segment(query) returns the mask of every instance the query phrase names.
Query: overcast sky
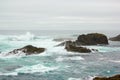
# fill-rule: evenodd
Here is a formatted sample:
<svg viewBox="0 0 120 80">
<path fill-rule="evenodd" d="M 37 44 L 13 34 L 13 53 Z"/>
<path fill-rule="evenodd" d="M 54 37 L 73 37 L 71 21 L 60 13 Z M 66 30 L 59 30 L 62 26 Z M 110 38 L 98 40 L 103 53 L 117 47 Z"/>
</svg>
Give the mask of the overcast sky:
<svg viewBox="0 0 120 80">
<path fill-rule="evenodd" d="M 35 30 L 59 30 L 57 29 L 64 30 L 120 30 L 120 0 L 0 0 L 0 30 L 11 30 L 22 29 L 30 30 L 34 29 Z"/>
</svg>

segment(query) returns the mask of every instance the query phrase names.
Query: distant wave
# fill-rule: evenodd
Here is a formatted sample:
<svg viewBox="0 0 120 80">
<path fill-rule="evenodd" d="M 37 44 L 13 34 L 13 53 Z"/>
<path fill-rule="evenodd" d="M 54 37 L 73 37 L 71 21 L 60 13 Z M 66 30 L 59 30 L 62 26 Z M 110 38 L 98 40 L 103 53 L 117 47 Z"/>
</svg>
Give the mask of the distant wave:
<svg viewBox="0 0 120 80">
<path fill-rule="evenodd" d="M 37 37 L 35 35 L 29 32 L 24 33 L 26 34 L 18 35 L 0 35 L 0 40 L 4 40 L 15 41 L 24 41 L 33 40 Z"/>
</svg>

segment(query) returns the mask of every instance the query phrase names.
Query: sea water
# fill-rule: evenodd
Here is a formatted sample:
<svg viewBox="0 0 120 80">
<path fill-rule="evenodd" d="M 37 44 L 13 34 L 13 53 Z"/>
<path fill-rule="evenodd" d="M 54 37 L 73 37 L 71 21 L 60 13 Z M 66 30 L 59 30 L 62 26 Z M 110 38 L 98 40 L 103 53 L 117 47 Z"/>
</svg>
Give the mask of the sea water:
<svg viewBox="0 0 120 80">
<path fill-rule="evenodd" d="M 109 76 L 113 75 L 118 74 L 120 73 L 120 42 L 117 42 L 109 41 L 109 45 L 99 46 L 101 45 L 93 46 L 84 46 L 90 48 L 98 49 L 99 52 L 85 53 L 80 53 L 68 52 L 63 48 L 65 47 L 56 47 L 54 46 L 62 42 L 60 42 L 54 41 L 55 38 L 68 37 L 77 39 L 76 33 L 78 36 L 79 30 L 77 33 L 67 32 L 53 32 L 54 33 L 50 34 L 52 32 L 37 31 L 30 32 L 22 31 L 1 31 L 0 38 L 0 80 L 92 80 L 93 77 L 98 76 Z M 38 47 L 42 47 L 46 48 L 46 51 L 40 54 L 35 55 L 31 55 L 27 56 L 23 53 L 14 54 L 6 55 L 9 52 L 15 49 L 20 48 L 25 46 L 28 45 L 32 45 Z"/>
</svg>

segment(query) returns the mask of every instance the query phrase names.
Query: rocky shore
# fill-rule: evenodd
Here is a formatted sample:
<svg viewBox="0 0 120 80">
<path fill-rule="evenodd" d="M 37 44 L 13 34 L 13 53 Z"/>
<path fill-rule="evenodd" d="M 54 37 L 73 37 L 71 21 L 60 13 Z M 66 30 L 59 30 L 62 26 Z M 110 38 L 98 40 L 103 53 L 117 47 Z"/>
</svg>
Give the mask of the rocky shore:
<svg viewBox="0 0 120 80">
<path fill-rule="evenodd" d="M 120 80 L 120 74 L 110 77 L 96 77 L 92 80 Z"/>
</svg>

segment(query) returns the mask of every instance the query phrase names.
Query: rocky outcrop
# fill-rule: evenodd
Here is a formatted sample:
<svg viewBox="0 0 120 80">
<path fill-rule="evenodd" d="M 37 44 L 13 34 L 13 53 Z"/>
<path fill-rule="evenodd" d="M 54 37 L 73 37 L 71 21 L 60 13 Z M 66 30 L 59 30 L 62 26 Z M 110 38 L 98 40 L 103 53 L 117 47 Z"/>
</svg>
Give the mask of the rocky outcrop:
<svg viewBox="0 0 120 80">
<path fill-rule="evenodd" d="M 91 45 L 104 44 L 108 44 L 108 40 L 106 36 L 104 34 L 96 33 L 93 33 L 85 35 L 83 34 L 84 35 L 79 35 L 78 39 L 76 40 L 76 44 L 79 45 Z"/>
<path fill-rule="evenodd" d="M 24 47 L 19 49 L 16 49 L 8 53 L 9 54 L 16 54 L 21 52 L 22 54 L 22 52 L 26 54 L 26 55 L 37 54 L 41 53 L 45 51 L 45 48 L 38 48 L 31 45 L 28 45 Z"/>
<path fill-rule="evenodd" d="M 86 53 L 90 53 L 91 51 L 91 50 L 84 47 L 77 47 L 75 43 L 75 42 L 70 41 L 66 41 L 65 45 L 65 49 L 68 51 L 75 52 Z"/>
<path fill-rule="evenodd" d="M 92 51 L 94 51 L 98 52 L 99 51 L 95 49 L 91 49 L 91 50 L 87 48 L 83 47 L 80 46 L 87 45 L 96 45 L 100 44 L 101 45 L 105 45 L 109 44 L 108 41 L 107 36 L 103 35 L 105 34 L 95 33 L 91 33 L 86 35 L 82 34 L 84 35 L 79 35 L 76 41 L 66 41 L 61 43 L 55 46 L 65 46 L 65 49 L 68 51 L 78 52 L 83 53 L 88 53 Z"/>
<path fill-rule="evenodd" d="M 120 80 L 120 74 L 110 77 L 96 77 L 92 80 Z"/>
<path fill-rule="evenodd" d="M 118 36 L 110 38 L 109 40 L 114 41 L 120 41 L 120 35 L 118 35 Z"/>
<path fill-rule="evenodd" d="M 107 36 L 103 35 L 105 34 L 95 33 L 91 33 L 86 35 L 85 34 L 81 35 L 80 34 L 75 42 L 74 40 L 74 44 L 79 45 L 77 46 L 86 45 L 99 45 L 97 44 L 105 45 L 109 44 L 108 41 Z M 63 42 L 57 45 L 58 46 L 64 46 L 66 41 Z"/>
</svg>

